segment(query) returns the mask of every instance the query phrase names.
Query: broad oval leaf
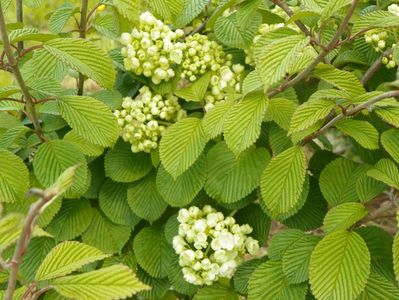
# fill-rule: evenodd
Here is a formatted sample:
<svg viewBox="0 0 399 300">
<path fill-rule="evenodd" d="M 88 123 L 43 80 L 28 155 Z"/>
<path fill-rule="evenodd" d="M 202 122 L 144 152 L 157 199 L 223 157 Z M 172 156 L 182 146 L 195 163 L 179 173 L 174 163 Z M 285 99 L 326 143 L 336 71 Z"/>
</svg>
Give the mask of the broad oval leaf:
<svg viewBox="0 0 399 300">
<path fill-rule="evenodd" d="M 50 251 L 39 267 L 36 273 L 35 280 L 41 281 L 63 276 L 69 274 L 85 265 L 98 260 L 101 260 L 108 256 L 95 248 L 76 241 L 68 241 L 59 244 Z"/>
<path fill-rule="evenodd" d="M 379 149 L 379 136 L 378 132 L 369 122 L 365 121 L 356 120 L 350 119 L 345 119 L 340 121 L 335 125 L 337 129 L 351 137 L 363 147 L 369 149 Z"/>
<path fill-rule="evenodd" d="M 399 130 L 397 129 L 391 129 L 386 131 L 381 134 L 381 142 L 384 148 L 391 156 L 398 164 L 399 162 L 399 146 L 398 148 L 399 142 Z"/>
<path fill-rule="evenodd" d="M 52 281 L 51 286 L 64 297 L 76 299 L 99 300 L 120 299 L 124 299 L 144 290 L 148 290 L 150 288 L 138 280 L 136 276 L 131 269 L 123 265 L 119 264 L 86 273 L 58 278 Z"/>
<path fill-rule="evenodd" d="M 162 137 L 160 144 L 160 157 L 163 167 L 175 178 L 176 178 L 189 168 L 197 159 L 201 154 L 208 140 L 203 130 L 200 119 L 194 117 L 190 117 L 180 121 L 169 127 Z"/>
<path fill-rule="evenodd" d="M 237 156 L 252 145 L 256 141 L 260 134 L 262 121 L 268 105 L 268 100 L 262 92 L 254 92 L 247 95 L 239 102 L 233 105 L 228 114 L 224 126 L 224 137 L 227 145 L 232 152 Z"/>
<path fill-rule="evenodd" d="M 340 230 L 345 230 L 352 226 L 358 221 L 365 217 L 368 213 L 367 209 L 362 204 L 358 203 L 343 203 L 332 208 L 327 214 L 324 220 L 324 230 L 326 234 L 332 233 L 332 232 Z"/>
<path fill-rule="evenodd" d="M 381 159 L 376 163 L 374 167 L 367 171 L 367 175 L 388 185 L 397 188 L 395 189 L 399 189 L 399 170 L 395 163 L 389 159 Z"/>
<path fill-rule="evenodd" d="M 207 167 L 208 165 L 207 180 L 205 186 L 205 191 L 213 198 L 222 202 L 231 203 L 238 201 L 252 192 L 258 185 L 263 171 L 267 163 L 270 159 L 270 155 L 265 148 L 251 148 L 241 154 L 237 159 L 224 142 L 220 142 L 211 149 L 209 151 L 207 155 Z"/>
<path fill-rule="evenodd" d="M 288 149 L 273 158 L 266 168 L 262 176 L 261 185 L 262 198 L 271 213 L 277 215 L 286 213 L 295 207 L 301 195 L 306 173 L 306 161 L 304 152 L 302 148 L 297 146 Z"/>
<path fill-rule="evenodd" d="M 79 135 L 90 142 L 102 146 L 107 147 L 113 145 L 119 137 L 119 130 L 115 117 L 107 106 L 100 101 L 94 98 L 85 96 L 66 96 L 57 98 L 61 115 L 75 131 Z"/>
<path fill-rule="evenodd" d="M 43 44 L 45 50 L 46 50 L 56 58 L 77 71 L 87 76 L 95 81 L 102 86 L 108 89 L 112 89 L 114 84 L 116 73 L 113 67 L 112 62 L 108 55 L 97 46 L 91 42 L 83 39 L 63 38 L 49 40 Z"/>
<path fill-rule="evenodd" d="M 130 145 L 122 140 L 119 140 L 114 147 L 115 148 L 109 150 L 105 156 L 105 170 L 106 176 L 117 182 L 127 183 L 135 181 L 140 179 L 144 177 L 152 171 L 153 167 L 150 156 L 146 153 L 131 153 Z"/>
<path fill-rule="evenodd" d="M 18 200 L 22 200 L 25 194 L 29 187 L 29 173 L 27 168 L 23 162 L 19 157 L 8 151 L 4 149 L 0 149 L 0 202 L 14 202 Z"/>
<path fill-rule="evenodd" d="M 165 277 L 168 273 L 168 269 L 170 265 L 173 254 L 173 250 L 171 246 L 167 243 L 166 239 L 163 233 L 160 229 L 153 227 L 146 227 L 141 230 L 135 237 L 133 245 L 134 252 L 136 256 L 138 262 L 141 267 L 152 276 L 158 278 Z"/>
<path fill-rule="evenodd" d="M 259 266 L 254 272 L 249 280 L 248 291 L 248 300 L 283 300 L 287 299 L 294 300 L 305 300 L 307 289 L 307 284 L 302 284 L 290 285 L 287 280 L 283 272 L 281 262 L 279 261 L 267 261 Z"/>
<path fill-rule="evenodd" d="M 211 139 L 215 138 L 223 132 L 224 124 L 230 110 L 234 103 L 233 101 L 224 101 L 216 104 L 210 111 L 206 113 L 202 121 L 202 126 L 206 135 Z"/>
<path fill-rule="evenodd" d="M 329 299 L 356 299 L 366 286 L 367 280 L 370 273 L 370 254 L 366 244 L 362 238 L 356 232 L 337 231 L 325 237 L 316 247 L 311 256 L 310 271 L 310 282 L 312 291 L 317 299 L 325 300 Z"/>
<path fill-rule="evenodd" d="M 52 140 L 41 145 L 38 150 L 33 161 L 33 166 L 37 179 L 43 186 L 48 187 L 52 186 L 63 172 L 70 167 L 78 166 L 75 172 L 72 187 L 68 188 L 64 195 L 67 198 L 77 198 L 83 195 L 88 188 L 89 178 L 89 173 L 85 157 L 78 147 L 68 141 L 60 140 Z"/>
</svg>

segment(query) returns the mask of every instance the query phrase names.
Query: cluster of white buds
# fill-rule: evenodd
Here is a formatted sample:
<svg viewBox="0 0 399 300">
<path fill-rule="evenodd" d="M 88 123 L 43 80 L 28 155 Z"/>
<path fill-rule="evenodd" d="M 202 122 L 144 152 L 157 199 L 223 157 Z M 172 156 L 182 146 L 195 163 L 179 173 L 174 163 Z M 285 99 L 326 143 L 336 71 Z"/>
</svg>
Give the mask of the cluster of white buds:
<svg viewBox="0 0 399 300">
<path fill-rule="evenodd" d="M 239 64 L 234 64 L 232 67 L 226 66 L 221 67 L 215 74 L 211 76 L 210 84 L 208 89 L 205 95 L 205 111 L 208 111 L 213 108 L 216 103 L 220 102 L 225 100 L 228 93 L 231 92 L 235 93 L 239 93 L 241 88 L 241 76 L 244 70 L 244 66 Z"/>
<path fill-rule="evenodd" d="M 382 63 L 389 69 L 396 67 L 396 64 L 394 60 L 393 59 L 393 54 L 389 54 L 388 56 L 384 56 L 382 59 Z M 395 44 L 393 44 L 392 47 L 395 47 Z"/>
<path fill-rule="evenodd" d="M 134 99 L 130 97 L 123 98 L 122 109 L 114 111 L 114 114 L 117 118 L 118 124 L 121 129 L 121 136 L 123 140 L 132 144 L 131 149 L 133 153 L 144 152 L 148 153 L 157 148 L 160 137 L 165 130 L 167 124 L 178 121 L 186 116 L 186 111 L 181 108 L 178 102 L 178 98 L 170 95 L 167 99 L 157 94 L 153 94 L 147 86 L 143 86 L 140 90 L 140 94 Z"/>
<path fill-rule="evenodd" d="M 372 45 L 375 51 L 377 52 L 381 52 L 385 50 L 387 46 L 387 44 L 386 40 L 388 36 L 387 32 L 385 31 L 378 32 L 374 30 L 371 30 L 365 33 L 365 42 Z"/>
<path fill-rule="evenodd" d="M 237 267 L 242 261 L 245 254 L 257 255 L 259 249 L 259 245 L 258 241 L 247 235 L 252 232 L 252 228 L 248 224 L 242 225 L 237 224 L 234 218 L 230 216 L 224 217 L 223 213 L 217 211 L 207 204 L 203 209 L 193 206 L 187 209 L 180 209 L 178 216 L 179 226 L 178 235 L 173 238 L 173 246 L 177 254 L 179 254 L 179 263 L 182 268 L 184 279 L 188 282 L 197 285 L 210 285 L 221 277 L 226 278 L 231 278 L 235 272 Z"/>
<path fill-rule="evenodd" d="M 126 70 L 134 72 L 137 75 L 143 75 L 150 78 L 154 84 L 158 84 L 163 81 L 167 81 L 176 76 L 173 67 L 176 64 L 181 64 L 183 56 L 183 52 L 186 47 L 184 43 L 178 41 L 184 34 L 183 30 L 179 29 L 173 31 L 161 21 L 157 19 L 148 11 L 140 15 L 140 25 L 138 29 L 134 28 L 131 34 L 127 33 L 122 33 L 120 41 L 125 47 L 121 49 L 124 57 L 124 65 Z"/>
<path fill-rule="evenodd" d="M 197 80 L 200 76 L 210 70 L 216 72 L 224 65 L 231 65 L 232 54 L 228 54 L 226 55 L 221 45 L 214 41 L 210 41 L 206 35 L 202 35 L 197 33 L 192 36 L 188 36 L 186 39 L 186 49 L 182 64 L 182 71 L 181 76 L 183 79 L 187 79 L 192 82 Z"/>
<path fill-rule="evenodd" d="M 399 16 L 399 5 L 397 4 L 392 4 L 388 6 L 388 11 L 393 14 L 397 16 Z"/>
</svg>

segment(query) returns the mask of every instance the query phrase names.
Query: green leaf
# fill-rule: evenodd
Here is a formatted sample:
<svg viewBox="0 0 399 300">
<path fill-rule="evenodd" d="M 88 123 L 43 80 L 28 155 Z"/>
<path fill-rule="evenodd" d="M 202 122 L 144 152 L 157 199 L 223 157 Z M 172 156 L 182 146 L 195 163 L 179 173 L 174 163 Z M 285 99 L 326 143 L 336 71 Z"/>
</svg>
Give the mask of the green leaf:
<svg viewBox="0 0 399 300">
<path fill-rule="evenodd" d="M 320 21 L 322 22 L 326 20 L 332 16 L 338 11 L 344 7 L 350 5 L 352 1 L 348 0 L 338 0 L 336 1 L 328 1 L 326 6 L 323 9 L 321 13 L 321 16 Z"/>
<path fill-rule="evenodd" d="M 177 18 L 174 23 L 175 27 L 180 28 L 185 26 L 191 22 L 196 16 L 198 16 L 205 7 L 208 2 L 208 0 L 191 0 L 189 1 L 185 0 L 184 2 L 184 6 L 182 12 L 180 12 L 178 17 Z"/>
<path fill-rule="evenodd" d="M 309 267 L 311 255 L 313 250 L 321 239 L 321 238 L 317 236 L 306 235 L 292 242 L 286 249 L 283 254 L 282 259 L 282 268 L 285 275 L 289 284 L 298 284 L 304 282 L 308 280 L 309 272 Z"/>
<path fill-rule="evenodd" d="M 392 187 L 399 189 L 399 172 L 398 168 L 395 163 L 388 159 L 381 159 L 381 160 L 377 162 L 373 168 L 367 171 L 367 175 Z"/>
<path fill-rule="evenodd" d="M 260 75 L 265 86 L 265 89 L 281 80 L 286 74 L 290 72 L 290 68 L 293 66 L 301 51 L 309 42 L 309 38 L 299 35 L 295 35 L 276 39 L 266 45 L 257 51 L 261 51 L 261 55 L 255 56 L 256 64 L 256 68 Z"/>
<path fill-rule="evenodd" d="M 167 242 L 165 237 L 163 233 L 160 229 L 153 227 L 145 227 L 136 235 L 134 241 L 133 246 L 134 252 L 136 256 L 138 264 L 147 272 L 154 277 L 159 278 L 167 276 L 173 253 L 173 249 Z"/>
<path fill-rule="evenodd" d="M 367 176 L 367 171 L 373 167 L 370 167 L 372 166 L 367 167 L 362 175 L 360 175 L 356 182 L 356 192 L 361 203 L 362 202 L 367 202 L 373 199 L 383 192 L 386 188 L 386 186 L 384 183 Z"/>
<path fill-rule="evenodd" d="M 160 157 L 162 164 L 167 172 L 169 172 L 175 179 L 190 167 L 198 158 L 201 154 L 208 140 L 203 130 L 200 119 L 193 117 L 189 117 L 174 124 L 168 128 L 162 137 L 160 144 Z"/>
<path fill-rule="evenodd" d="M 4 149 L 0 149 L 0 202 L 14 202 L 18 200 L 22 200 L 29 187 L 29 176 L 28 169 L 20 158 L 12 153 Z"/>
<path fill-rule="evenodd" d="M 380 107 L 375 108 L 374 112 L 383 120 L 389 124 L 397 128 L 399 128 L 399 107 L 391 107 L 387 106 L 389 107 L 385 107 L 379 108 Z"/>
<path fill-rule="evenodd" d="M 238 294 L 236 294 L 232 288 L 227 286 L 220 283 L 215 283 L 210 286 L 206 286 L 200 289 L 194 296 L 193 300 L 239 300 L 239 298 Z"/>
<path fill-rule="evenodd" d="M 207 180 L 204 189 L 212 198 L 225 203 L 234 203 L 251 193 L 258 186 L 263 170 L 270 159 L 270 155 L 265 148 L 251 148 L 244 152 L 238 158 L 229 150 L 224 142 L 220 142 L 213 147 L 207 154 L 207 167 L 208 165 Z"/>
<path fill-rule="evenodd" d="M 90 246 L 74 241 L 68 241 L 59 244 L 50 251 L 39 267 L 36 273 L 35 280 L 41 281 L 43 280 L 47 280 L 67 275 L 77 270 L 83 266 L 92 262 L 104 259 L 107 256 L 99 250 Z"/>
<path fill-rule="evenodd" d="M 89 226 L 86 231 L 82 234 L 82 238 L 83 242 L 87 244 L 97 248 L 106 253 L 120 253 L 122 249 L 127 242 L 130 236 L 131 230 L 130 226 L 127 226 L 113 223 L 109 220 L 100 212 L 96 210 Z"/>
<path fill-rule="evenodd" d="M 261 15 L 257 13 L 252 15 L 252 17 L 249 23 L 245 29 L 240 28 L 240 24 L 237 19 L 237 13 L 233 13 L 227 16 L 220 16 L 216 21 L 215 25 L 214 30 L 216 37 L 219 41 L 227 46 L 234 48 L 247 49 L 251 44 L 254 36 L 258 28 L 262 21 Z"/>
<path fill-rule="evenodd" d="M 255 92 L 245 96 L 241 101 L 233 105 L 229 113 L 226 118 L 224 129 L 224 137 L 227 145 L 232 152 L 237 156 L 245 150 L 255 143 L 260 134 L 262 121 L 268 105 L 268 101 L 263 92 Z"/>
<path fill-rule="evenodd" d="M 122 105 L 123 98 L 120 92 L 119 92 L 115 90 L 100 90 L 91 96 L 95 98 L 102 102 L 112 110 L 114 110 L 119 109 Z"/>
<path fill-rule="evenodd" d="M 360 16 L 360 18 L 353 24 L 352 32 L 355 33 L 362 31 L 366 31 L 373 28 L 392 28 L 399 27 L 399 17 L 387 11 L 379 10 L 373 11 Z"/>
<path fill-rule="evenodd" d="M 117 9 L 119 13 L 130 21 L 133 22 L 134 25 L 138 25 L 139 17 L 142 12 L 147 8 L 148 4 L 146 1 L 140 0 L 135 1 L 125 0 L 112 0 L 113 4 Z"/>
<path fill-rule="evenodd" d="M 288 99 L 282 98 L 274 98 L 269 101 L 268 111 L 267 109 L 266 118 L 272 120 L 282 128 L 282 129 L 287 130 L 289 129 L 290 123 L 291 118 L 297 107 L 297 104 L 293 101 Z"/>
<path fill-rule="evenodd" d="M 55 78 L 58 82 L 62 81 L 68 70 L 66 65 L 44 49 L 40 49 L 35 51 L 34 51 L 32 60 L 31 61 L 32 67 L 32 71 L 35 77 L 40 78 Z"/>
<path fill-rule="evenodd" d="M 326 234 L 329 234 L 336 231 L 349 229 L 350 227 L 363 218 L 368 214 L 368 210 L 362 204 L 358 203 L 343 203 L 332 208 L 327 214 L 324 220 L 324 230 Z"/>
<path fill-rule="evenodd" d="M 370 254 L 366 244 L 362 238 L 356 232 L 337 231 L 325 237 L 316 247 L 311 256 L 310 271 L 310 282 L 312 291 L 317 299 L 356 299 L 366 286 L 367 280 L 370 273 Z"/>
<path fill-rule="evenodd" d="M 24 278 L 32 283 L 35 279 L 35 275 L 39 267 L 52 248 L 56 247 L 56 243 L 53 238 L 47 237 L 36 237 L 38 238 L 33 238 L 29 244 L 28 249 L 25 255 L 20 267 L 20 271 Z"/>
<path fill-rule="evenodd" d="M 293 115 L 291 121 L 289 131 L 290 134 L 304 130 L 310 127 L 315 124 L 319 121 L 327 117 L 335 106 L 335 102 L 327 100 L 321 99 L 315 99 L 306 102 L 299 106 Z"/>
<path fill-rule="evenodd" d="M 282 260 L 283 256 L 285 252 L 292 244 L 301 239 L 306 235 L 303 231 L 295 229 L 287 229 L 279 232 L 272 236 L 271 240 L 269 244 L 268 254 L 270 259 L 274 261 Z"/>
<path fill-rule="evenodd" d="M 128 204 L 127 197 L 127 184 L 116 183 L 109 179 L 107 179 L 102 186 L 99 195 L 99 205 L 101 209 L 104 213 L 110 220 L 116 224 L 124 225 L 129 226 L 134 225 L 139 222 L 139 218 L 133 214 Z"/>
<path fill-rule="evenodd" d="M 305 300 L 307 289 L 307 284 L 302 284 L 290 285 L 287 280 L 283 272 L 281 262 L 277 261 L 268 261 L 261 264 L 254 272 L 249 280 L 248 291 L 248 300 L 283 300 L 287 299 L 298 300 Z"/>
<path fill-rule="evenodd" d="M 38 41 L 40 42 L 47 41 L 58 37 L 56 35 L 40 33 L 37 29 L 31 28 L 23 28 L 21 29 L 12 30 L 9 34 L 9 39 L 12 44 L 22 41 L 29 41 L 27 40 L 34 41 Z"/>
<path fill-rule="evenodd" d="M 247 224 L 251 226 L 253 230 L 250 235 L 260 242 L 260 244 L 264 243 L 268 238 L 271 221 L 269 217 L 263 212 L 259 205 L 252 203 L 244 208 L 239 210 L 235 217 L 238 224 Z"/>
<path fill-rule="evenodd" d="M 338 158 L 329 163 L 323 170 L 320 175 L 320 188 L 323 195 L 329 204 L 334 206 L 342 203 L 349 202 L 355 202 L 359 199 L 356 193 L 356 181 L 358 177 L 357 175 L 358 165 L 354 162 L 350 160 L 342 158 Z"/>
<path fill-rule="evenodd" d="M 238 267 L 232 279 L 232 283 L 235 290 L 239 293 L 243 295 L 247 295 L 248 293 L 248 287 L 249 281 L 251 276 L 255 270 L 261 263 L 265 261 L 265 257 L 261 259 L 253 259 L 245 261 L 240 265 Z"/>
<path fill-rule="evenodd" d="M 163 213 L 167 207 L 167 204 L 159 193 L 156 186 L 156 177 L 154 173 L 152 173 L 144 178 L 129 185 L 127 194 L 128 200 L 129 205 L 133 212 L 139 217 L 152 222 L 158 219 Z"/>
<path fill-rule="evenodd" d="M 116 74 L 111 60 L 104 51 L 91 42 L 81 39 L 62 38 L 58 39 L 54 39 L 45 43 L 44 44 L 44 48 L 55 57 L 75 70 L 87 76 L 95 81 L 102 86 L 108 89 L 112 89 L 114 84 Z"/>
<path fill-rule="evenodd" d="M 77 200 L 73 199 L 74 200 L 63 200 L 62 206 L 60 210 L 46 229 L 50 234 L 52 234 L 57 241 L 67 240 L 71 240 L 77 237 L 86 231 L 91 222 L 93 215 L 93 210 L 91 207 L 90 201 L 85 199 L 81 199 Z"/>
<path fill-rule="evenodd" d="M 399 298 L 399 290 L 397 286 L 393 282 L 382 276 L 376 273 L 371 272 L 364 290 L 356 300 L 370 300 L 377 299 L 386 300 L 395 299 Z"/>
<path fill-rule="evenodd" d="M 83 154 L 92 157 L 97 157 L 101 155 L 104 151 L 104 148 L 101 146 L 93 144 L 89 142 L 79 135 L 77 134 L 75 130 L 72 130 L 65 134 L 63 138 L 64 140 L 72 143 L 77 147 L 78 147 Z"/>
<path fill-rule="evenodd" d="M 379 136 L 378 132 L 369 122 L 365 121 L 356 120 L 350 119 L 345 119 L 336 123 L 336 128 L 343 132 L 351 137 L 363 147 L 371 150 L 379 148 Z"/>
<path fill-rule="evenodd" d="M 64 3 L 52 13 L 48 21 L 48 27 L 50 31 L 57 34 L 61 32 L 64 28 L 69 19 L 71 18 L 74 12 L 74 8 L 72 4 L 70 3 Z"/>
<path fill-rule="evenodd" d="M 391 129 L 386 131 L 381 134 L 381 142 L 384 148 L 391 156 L 398 164 L 399 162 L 399 147 L 398 149 L 399 141 L 399 130 L 395 129 Z"/>
<path fill-rule="evenodd" d="M 159 167 L 156 179 L 156 183 L 159 194 L 162 196 L 165 202 L 174 207 L 182 207 L 188 205 L 200 191 L 204 185 L 206 178 L 206 164 L 205 155 L 203 155 L 188 169 L 182 174 L 175 179 L 166 171 L 162 165 Z"/>
<path fill-rule="evenodd" d="M 365 89 L 356 76 L 351 73 L 350 72 L 334 68 L 332 65 L 319 64 L 315 70 L 311 74 L 311 76 L 318 78 L 348 93 L 352 96 L 358 96 L 366 93 Z"/>
<path fill-rule="evenodd" d="M 132 296 L 140 291 L 149 289 L 149 287 L 138 280 L 135 274 L 127 267 L 123 265 L 116 265 L 77 275 L 73 275 L 55 279 L 51 284 L 51 285 L 57 292 L 66 297 L 78 299 L 83 298 L 89 300 L 123 299 Z"/>
<path fill-rule="evenodd" d="M 397 281 L 399 277 L 399 234 L 396 234 L 394 240 L 392 248 L 393 254 L 394 271 Z"/>
<path fill-rule="evenodd" d="M 75 131 L 75 133 L 94 144 L 106 147 L 113 145 L 119 137 L 119 128 L 117 125 L 116 119 L 109 108 L 97 99 L 85 96 L 66 96 L 58 98 L 58 102 L 61 115 Z"/>
<path fill-rule="evenodd" d="M 64 196 L 67 198 L 77 198 L 84 194 L 88 187 L 88 169 L 84 155 L 80 151 L 78 147 L 71 143 L 63 140 L 52 140 L 41 145 L 38 150 L 33 161 L 33 166 L 37 179 L 43 186 L 48 187 L 52 186 L 63 172 L 70 167 L 78 165 L 74 178 L 72 186 L 68 188 Z"/>
<path fill-rule="evenodd" d="M 0 251 L 4 250 L 9 246 L 16 242 L 21 234 L 24 223 L 24 216 L 19 213 L 10 213 L 0 219 Z"/>
<path fill-rule="evenodd" d="M 301 209 L 294 215 L 282 221 L 284 224 L 291 228 L 295 228 L 307 231 L 318 228 L 322 225 L 324 217 L 327 211 L 327 203 L 323 197 L 319 188 L 317 179 L 310 177 L 310 187 L 309 191 L 308 196 L 305 203 Z"/>
<path fill-rule="evenodd" d="M 119 140 L 113 149 L 109 150 L 105 156 L 105 166 L 106 176 L 117 182 L 122 182 L 126 183 L 135 181 L 140 179 L 144 177 L 151 172 L 153 168 L 150 155 L 143 153 L 131 153 L 130 145 L 122 140 Z"/>
<path fill-rule="evenodd" d="M 301 195 L 306 173 L 306 163 L 304 151 L 301 147 L 292 147 L 273 158 L 266 168 L 262 176 L 261 183 L 261 187 L 262 197 L 267 207 L 273 215 L 277 215 L 287 213 L 296 206 Z"/>
<path fill-rule="evenodd" d="M 202 121 L 202 126 L 205 133 L 209 139 L 214 139 L 223 132 L 225 121 L 228 115 L 228 113 L 234 104 L 234 101 L 224 101 L 222 102 L 218 102 L 210 111 L 206 113 Z"/>
<path fill-rule="evenodd" d="M 119 19 L 118 15 L 114 9 L 113 8 L 110 14 L 96 16 L 93 26 L 98 32 L 99 33 L 111 39 L 116 39 L 119 37 L 120 33 Z"/>
<path fill-rule="evenodd" d="M 259 74 L 256 70 L 253 70 L 246 76 L 242 84 L 242 93 L 245 95 L 251 92 L 262 88 L 263 86 L 262 80 Z"/>
<path fill-rule="evenodd" d="M 186 100 L 187 101 L 192 101 L 199 102 L 203 100 L 209 85 L 210 80 L 211 76 L 211 72 L 207 72 L 197 80 L 193 83 L 181 89 L 175 91 L 175 95 Z"/>
</svg>

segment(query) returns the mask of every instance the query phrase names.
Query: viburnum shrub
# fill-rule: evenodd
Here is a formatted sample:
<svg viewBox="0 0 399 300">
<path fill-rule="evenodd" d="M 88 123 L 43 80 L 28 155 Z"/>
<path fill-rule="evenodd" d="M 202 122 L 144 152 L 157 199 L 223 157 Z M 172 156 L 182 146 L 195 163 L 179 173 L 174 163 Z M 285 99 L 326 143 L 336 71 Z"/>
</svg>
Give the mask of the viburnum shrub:
<svg viewBox="0 0 399 300">
<path fill-rule="evenodd" d="M 0 0 L 1 56 L 0 125 L 0 299 L 71 299 L 94 300 L 120 299 L 269 300 L 390 300 L 399 299 L 399 238 L 396 221 L 399 192 L 399 37 L 399 6 L 394 1 L 250 0 L 87 0 L 64 2 L 54 11 L 46 11 L 50 2 L 38 0 Z M 45 12 L 46 18 L 39 30 L 29 26 L 35 12 Z"/>
</svg>

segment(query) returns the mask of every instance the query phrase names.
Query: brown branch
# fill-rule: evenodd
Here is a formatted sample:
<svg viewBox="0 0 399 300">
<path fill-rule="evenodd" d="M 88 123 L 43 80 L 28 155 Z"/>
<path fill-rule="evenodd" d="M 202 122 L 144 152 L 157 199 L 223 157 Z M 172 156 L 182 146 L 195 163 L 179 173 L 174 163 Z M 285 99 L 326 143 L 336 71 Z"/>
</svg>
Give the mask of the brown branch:
<svg viewBox="0 0 399 300">
<path fill-rule="evenodd" d="M 12 300 L 16 285 L 18 274 L 19 268 L 23 257 L 27 250 L 29 244 L 32 238 L 33 230 L 36 223 L 37 219 L 41 212 L 44 206 L 56 197 L 58 193 L 51 192 L 47 194 L 45 192 L 37 190 L 30 190 L 34 193 L 40 195 L 40 199 L 31 205 L 23 226 L 21 234 L 18 241 L 12 258 L 7 267 L 10 269 L 10 274 L 7 288 L 5 298 L 5 300 Z"/>
<path fill-rule="evenodd" d="M 87 21 L 89 21 L 93 14 L 96 12 L 97 8 L 101 6 L 103 4 L 99 2 L 99 3 L 96 4 L 90 11 L 87 15 Z"/>
<path fill-rule="evenodd" d="M 38 100 L 35 100 L 35 104 L 46 103 L 44 102 L 52 101 L 56 100 L 56 98 L 51 96 L 49 97 Z"/>
<path fill-rule="evenodd" d="M 87 20 L 88 4 L 88 0 L 82 0 L 81 9 L 81 17 L 79 25 L 79 33 L 80 31 L 79 37 L 83 39 L 87 38 L 86 37 L 87 27 Z M 79 73 L 78 88 L 78 95 L 83 95 L 84 89 L 84 83 L 85 79 L 83 74 Z"/>
<path fill-rule="evenodd" d="M 364 86 L 370 79 L 379 69 L 382 65 L 382 58 L 389 55 L 393 52 L 393 49 L 391 48 L 382 53 L 382 54 L 369 68 L 365 73 L 360 81 Z"/>
<path fill-rule="evenodd" d="M 1 35 L 3 42 L 4 52 L 7 57 L 9 65 L 20 88 L 25 100 L 27 109 L 36 132 L 37 136 L 43 141 L 47 140 L 44 135 L 39 121 L 38 115 L 35 108 L 32 97 L 27 86 L 26 85 L 19 68 L 18 63 L 14 56 L 13 57 L 13 52 L 10 44 L 8 35 L 3 11 L 1 3 L 0 4 L 0 27 Z"/>
<path fill-rule="evenodd" d="M 17 0 L 16 3 L 16 9 L 17 23 L 23 23 L 23 0 Z M 24 48 L 24 44 L 23 41 L 19 41 L 21 42 L 18 42 L 18 49 L 21 50 Z"/>
<path fill-rule="evenodd" d="M 339 40 L 355 10 L 359 0 L 353 0 L 351 5 L 344 19 L 338 28 L 334 36 L 328 45 L 322 49 L 318 56 L 312 61 L 312 63 L 295 77 L 289 81 L 281 85 L 277 88 L 269 90 L 267 94 L 269 98 L 274 96 L 299 82 L 304 79 L 308 77 L 315 67 L 326 57 L 328 53 L 335 49 Z"/>
<path fill-rule="evenodd" d="M 27 54 L 32 51 L 34 51 L 34 50 L 43 48 L 43 45 L 36 45 L 31 47 L 30 47 L 20 52 L 17 58 L 17 60 L 19 60 L 25 56 Z"/>
<path fill-rule="evenodd" d="M 278 6 L 290 17 L 291 17 L 295 14 L 294 13 L 289 7 L 286 3 L 280 0 L 272 0 L 273 3 Z M 308 36 L 311 36 L 311 32 L 308 29 L 301 21 L 298 20 L 294 22 L 303 33 Z"/>
<path fill-rule="evenodd" d="M 350 109 L 347 109 L 345 113 L 342 113 L 336 116 L 327 122 L 324 126 L 314 133 L 304 138 L 301 145 L 305 145 L 308 142 L 316 138 L 334 126 L 338 122 L 342 120 L 348 116 L 354 116 L 364 109 L 366 109 L 370 107 L 376 103 L 387 98 L 394 97 L 399 97 L 399 90 L 395 90 L 397 91 L 392 91 L 383 93 L 377 96 Z"/>
</svg>

